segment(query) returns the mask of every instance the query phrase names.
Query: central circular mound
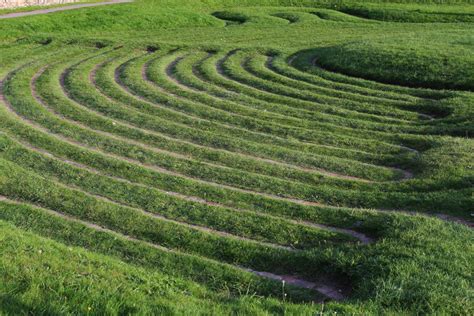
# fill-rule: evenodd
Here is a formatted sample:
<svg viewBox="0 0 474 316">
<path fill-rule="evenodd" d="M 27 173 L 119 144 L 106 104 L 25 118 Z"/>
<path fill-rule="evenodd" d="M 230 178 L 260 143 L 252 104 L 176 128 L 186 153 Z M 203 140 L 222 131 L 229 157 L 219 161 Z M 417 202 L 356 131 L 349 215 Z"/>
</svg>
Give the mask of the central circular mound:
<svg viewBox="0 0 474 316">
<path fill-rule="evenodd" d="M 474 54 L 472 54 L 472 41 L 467 40 L 452 42 L 448 49 L 438 47 L 436 43 L 418 43 L 414 40 L 409 41 L 393 39 L 389 41 L 377 42 L 358 42 L 335 46 L 319 48 L 314 50 L 314 62 L 318 65 L 329 70 L 387 83 L 415 87 L 419 87 L 435 89 L 474 90 Z"/>
</svg>

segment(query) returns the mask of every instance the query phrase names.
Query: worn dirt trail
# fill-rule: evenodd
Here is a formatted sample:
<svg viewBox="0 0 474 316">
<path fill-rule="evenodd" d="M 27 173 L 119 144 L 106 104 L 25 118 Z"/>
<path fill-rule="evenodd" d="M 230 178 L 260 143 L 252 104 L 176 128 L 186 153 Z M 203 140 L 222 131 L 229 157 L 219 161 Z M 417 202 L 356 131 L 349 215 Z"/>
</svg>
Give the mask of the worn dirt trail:
<svg viewBox="0 0 474 316">
<path fill-rule="evenodd" d="M 51 13 L 78 9 L 92 7 L 108 5 L 124 3 L 130 3 L 134 0 L 111 0 L 109 1 L 93 3 L 85 3 L 73 5 L 70 5 L 62 7 L 58 7 L 47 9 L 43 9 L 24 12 L 18 12 L 0 15 L 0 19 L 7 19 L 38 15 L 42 15 Z"/>
</svg>

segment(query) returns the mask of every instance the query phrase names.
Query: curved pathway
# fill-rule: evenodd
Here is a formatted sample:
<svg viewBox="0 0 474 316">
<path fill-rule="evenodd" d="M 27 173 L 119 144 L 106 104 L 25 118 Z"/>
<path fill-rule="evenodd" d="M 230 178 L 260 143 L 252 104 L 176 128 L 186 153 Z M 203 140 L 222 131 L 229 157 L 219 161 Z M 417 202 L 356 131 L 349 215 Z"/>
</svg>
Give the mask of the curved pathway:
<svg viewBox="0 0 474 316">
<path fill-rule="evenodd" d="M 0 19 L 7 19 L 23 17 L 37 15 L 42 15 L 50 13 L 72 10 L 83 8 L 100 6 L 116 4 L 133 2 L 133 0 L 111 0 L 109 1 L 93 3 L 85 3 L 73 5 L 70 5 L 62 7 L 58 7 L 47 9 L 43 9 L 31 11 L 23 12 L 18 12 L 0 15 Z"/>
</svg>

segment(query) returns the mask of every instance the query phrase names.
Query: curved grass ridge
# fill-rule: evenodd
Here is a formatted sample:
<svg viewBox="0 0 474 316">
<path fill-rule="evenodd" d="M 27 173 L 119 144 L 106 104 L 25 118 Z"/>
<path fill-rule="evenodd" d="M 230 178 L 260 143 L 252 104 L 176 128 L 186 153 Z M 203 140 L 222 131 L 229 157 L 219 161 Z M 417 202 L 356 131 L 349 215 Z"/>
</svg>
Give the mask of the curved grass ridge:
<svg viewBox="0 0 474 316">
<path fill-rule="evenodd" d="M 436 89 L 450 89 L 474 91 L 474 70 L 472 66 L 473 60 L 470 56 L 471 50 L 469 45 L 457 45 L 454 39 L 450 49 L 442 52 L 435 47 L 431 47 L 426 43 L 405 43 L 404 47 L 400 46 L 395 43 L 365 42 L 354 43 L 337 46 L 322 48 L 315 51 L 317 58 L 316 62 L 323 67 L 351 75 L 388 83 L 416 87 L 422 87 Z M 358 60 L 354 64 L 353 60 Z"/>
<path fill-rule="evenodd" d="M 148 314 L 185 313 L 190 310 L 200 313 L 212 312 L 218 314 L 245 313 L 262 313 L 269 307 L 278 310 L 289 310 L 293 313 L 302 314 L 310 313 L 308 306 L 284 303 L 274 299 L 267 299 L 250 307 L 242 304 L 228 293 L 217 293 L 197 283 L 173 274 L 174 268 L 159 272 L 153 269 L 153 265 L 138 267 L 132 264 L 125 264 L 116 257 L 108 256 L 84 249 L 82 244 L 76 247 L 69 246 L 25 231 L 1 221 L 0 239 L 9 241 L 1 243 L 2 256 L 1 260 L 2 266 L 10 266 L 14 267 L 28 265 L 29 269 L 9 269 L 7 275 L 2 273 L 1 303 L 3 312 L 12 313 L 20 309 L 46 314 L 83 312 L 103 314 L 120 311 L 131 313 L 144 312 Z M 124 238 L 117 238 L 115 233 L 109 236 L 103 232 L 89 234 L 90 240 L 101 239 L 104 244 L 112 240 L 118 251 L 122 245 L 124 252 L 142 254 L 151 263 L 156 260 L 166 262 L 166 252 L 153 251 L 151 247 L 147 250 L 143 245 Z M 13 293 L 4 290 L 15 283 L 12 279 L 31 280 L 32 286 L 23 292 L 29 296 L 30 305 Z M 55 220 L 54 216 L 46 219 L 50 222 L 83 235 L 90 232 L 79 223 L 69 223 L 63 220 Z M 18 213 L 36 212 L 32 207 L 1 201 L 2 209 Z M 227 270 L 225 266 L 219 266 L 212 274 Z M 61 303 L 66 296 L 72 305 Z M 44 296 L 35 295 L 38 289 L 43 290 Z M 212 262 L 207 262 L 201 268 L 212 266 Z M 240 273 L 240 280 L 249 274 Z M 191 256 L 189 262 L 197 263 Z M 252 286 L 240 290 L 252 290 Z M 105 286 L 110 291 L 102 291 Z M 180 260 L 173 260 L 179 265 Z"/>
<path fill-rule="evenodd" d="M 472 23 L 474 19 L 472 4 L 459 2 L 456 6 L 447 6 L 445 1 L 440 5 L 435 5 L 424 2 L 407 4 L 395 3 L 387 3 L 382 6 L 378 3 L 358 2 L 353 3 L 347 1 L 343 3 L 312 3 L 316 8 L 303 7 L 264 7 L 259 9 L 242 7 L 223 11 L 215 11 L 211 15 L 224 22 L 226 27 L 260 25 L 258 26 L 305 25 L 316 25 L 324 23 L 328 24 L 341 22 L 352 23 L 375 23 L 388 22 L 421 23 Z"/>
<path fill-rule="evenodd" d="M 453 217 L 467 218 L 472 196 L 472 174 L 466 172 L 473 143 L 470 139 L 458 141 L 435 129 L 465 119 L 445 101 L 457 96 L 435 91 L 393 87 L 342 76 L 309 66 L 312 72 L 305 72 L 293 67 L 293 63 L 303 64 L 307 55 L 287 62 L 289 56 L 274 51 L 202 49 L 164 47 L 153 53 L 131 47 L 94 49 L 71 45 L 66 49 L 52 48 L 51 55 L 11 69 L 0 85 L 0 219 L 37 234 L 70 245 L 79 246 L 148 269 L 159 269 L 165 274 L 199 283 L 211 291 L 227 291 L 237 296 L 245 292 L 281 299 L 281 280 L 288 281 L 287 299 L 298 302 L 351 299 L 365 301 L 372 298 L 375 281 L 388 275 L 387 269 L 373 266 L 380 264 L 379 252 L 392 256 L 409 248 L 412 231 L 422 231 L 429 226 L 443 234 L 452 229 L 459 229 L 463 236 L 469 236 L 470 230 L 414 213 L 430 214 L 443 213 Z M 448 150 L 459 156 L 443 164 L 436 164 L 436 157 L 444 156 Z M 412 264 L 410 260 L 396 258 L 394 267 L 403 269 Z M 445 111 L 445 117 L 426 117 L 432 108 Z M 367 268 L 371 276 L 363 278 Z M 48 226 L 53 221 L 57 230 Z"/>
</svg>

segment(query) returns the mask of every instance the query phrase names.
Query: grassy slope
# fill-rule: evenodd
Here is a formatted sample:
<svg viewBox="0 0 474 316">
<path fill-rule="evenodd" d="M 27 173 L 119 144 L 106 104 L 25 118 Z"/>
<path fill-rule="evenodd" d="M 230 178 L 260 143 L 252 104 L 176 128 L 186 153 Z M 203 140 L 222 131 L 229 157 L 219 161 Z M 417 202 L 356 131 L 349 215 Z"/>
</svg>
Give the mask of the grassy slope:
<svg viewBox="0 0 474 316">
<path fill-rule="evenodd" d="M 474 90 L 474 71 L 472 53 L 474 42 L 471 36 L 450 38 L 450 45 L 437 45 L 438 40 L 435 36 L 422 43 L 419 39 L 410 41 L 406 39 L 395 38 L 381 42 L 362 42 L 321 49 L 318 53 L 318 64 L 329 69 L 384 82 L 409 86 L 439 89 L 447 89 Z"/>
<path fill-rule="evenodd" d="M 140 197 L 158 194 L 151 189 L 144 190 L 134 185 L 125 185 L 76 170 L 69 165 L 29 153 L 12 141 L 11 135 L 70 160 L 88 159 L 73 147 L 68 147 L 20 124 L 2 109 L 2 132 L 0 171 L 0 193 L 52 208 L 142 239 L 193 253 L 198 259 L 171 258 L 141 243 L 134 243 L 106 233 L 98 234 L 92 229 L 46 216 L 35 208 L 0 202 L 1 218 L 17 226 L 0 223 L 1 266 L 0 311 L 10 315 L 23 312 L 48 313 L 74 313 L 80 310 L 95 313 L 185 313 L 190 311 L 204 313 L 239 313 L 312 314 L 316 311 L 363 314 L 418 313 L 473 314 L 472 249 L 466 249 L 473 237 L 473 230 L 454 224 L 447 224 L 439 220 L 341 209 L 337 211 L 307 208 L 270 201 L 263 208 L 242 195 L 215 195 L 216 202 L 227 203 L 232 200 L 255 210 L 289 209 L 288 214 L 327 224 L 349 226 L 362 221 L 362 230 L 379 238 L 376 243 L 367 247 L 357 247 L 347 244 L 311 248 L 303 255 L 295 258 L 255 246 L 250 256 L 247 243 L 226 241 L 181 229 L 175 238 L 159 237 L 157 224 L 145 224 L 141 216 L 116 217 L 112 214 L 131 211 L 105 202 L 97 203 L 70 189 L 66 189 L 54 182 L 58 178 L 67 185 L 80 186 L 95 194 L 108 196 L 129 205 L 155 207 Z M 280 5 L 308 5 L 312 1 L 259 1 L 270 8 L 245 8 L 255 5 L 255 1 L 205 1 L 181 3 L 177 1 L 142 1 L 138 3 L 1 22 L 0 71 L 1 76 L 43 53 L 53 52 L 43 60 L 61 61 L 56 70 L 48 71 L 38 85 L 39 93 L 47 97 L 51 105 L 61 109 L 62 100 L 55 79 L 62 68 L 96 51 L 96 46 L 126 46 L 132 57 L 134 50 L 154 46 L 189 46 L 227 50 L 238 47 L 277 51 L 284 57 L 305 49 L 343 44 L 353 40 L 379 44 L 383 38 L 437 38 L 437 47 L 419 46 L 427 56 L 420 56 L 421 65 L 440 48 L 449 49 L 452 37 L 469 38 L 473 24 L 412 24 L 365 21 L 353 22 L 354 17 L 331 13 L 326 21 L 316 20 L 293 8 L 271 8 Z M 397 135 L 397 141 L 419 148 L 429 148 L 412 167 L 418 169 L 419 178 L 407 183 L 374 185 L 375 189 L 359 184 L 357 190 L 368 190 L 361 203 L 386 203 L 393 208 L 395 197 L 383 200 L 384 190 L 398 192 L 428 192 L 407 202 L 413 209 L 430 210 L 470 218 L 468 186 L 472 185 L 472 140 L 448 135 L 471 135 L 472 95 L 468 92 L 447 92 L 454 95 L 436 106 L 449 110 L 452 115 L 424 130 L 414 130 L 426 136 Z M 274 268 L 285 259 L 286 266 L 312 267 L 305 272 L 317 274 L 319 263 L 328 271 L 342 273 L 356 286 L 351 300 L 343 303 L 329 303 L 323 307 L 282 302 L 278 283 L 261 283 L 245 274 L 200 260 L 201 255 L 231 263 L 238 259 L 244 265 L 261 264 Z M 111 173 L 148 186 L 169 189 L 173 179 L 160 182 L 139 167 L 105 170 L 112 162 L 97 155 L 82 162 L 92 165 L 105 175 Z M 6 91 L 15 105 L 26 109 L 35 102 L 27 97 L 28 80 L 40 66 L 32 65 L 17 73 Z M 273 226 L 271 220 L 261 219 L 268 229 L 262 231 L 245 225 L 244 217 L 234 217 L 232 222 L 249 236 L 282 241 L 299 240 L 301 232 L 288 237 Z M 86 74 L 87 64 L 70 75 L 73 79 L 68 87 L 80 97 L 83 90 L 89 104 L 100 104 L 87 88 L 71 85 Z M 240 13 L 244 26 L 225 26 L 225 21 L 211 16 L 215 11 Z M 302 20 L 292 25 L 270 16 L 283 11 Z M 207 198 L 208 190 L 190 181 L 186 188 Z M 246 294 L 273 295 L 278 299 L 267 299 L 244 294 L 248 281 L 256 285 Z M 139 80 L 123 73 L 127 84 L 140 92 Z M 452 69 L 453 76 L 470 61 L 464 55 Z M 156 80 L 160 80 L 159 59 L 152 69 Z M 276 85 L 265 88 L 288 93 L 293 90 Z M 456 6 L 439 6 L 439 11 L 460 11 Z M 437 200 L 436 193 L 450 188 L 454 191 Z M 189 204 L 177 204 L 183 219 Z M 380 77 L 387 78 L 385 68 L 372 70 Z M 118 92 L 109 87 L 104 76 L 102 87 L 112 94 Z M 206 218 L 200 218 L 202 225 L 220 225 L 215 219 L 205 223 Z M 68 246 L 80 246 L 101 254 L 96 254 L 76 248 L 71 252 Z M 436 95 L 436 92 L 400 89 L 415 93 Z M 430 83 L 437 75 L 436 69 L 425 78 Z M 241 75 L 228 63 L 228 74 Z M 204 276 L 193 270 L 193 266 L 203 267 Z M 137 125 L 155 122 L 148 116 L 146 121 L 136 121 Z M 235 176 L 221 179 L 235 185 Z M 123 154 L 128 145 L 120 144 L 118 153 Z M 177 203 L 172 200 L 166 204 L 158 204 L 157 210 L 171 204 Z M 300 294 L 289 291 L 290 299 L 297 299 Z M 466 51 L 472 50 L 468 42 L 462 42 Z M 131 75 L 136 73 L 131 62 L 128 69 Z M 46 189 L 41 190 L 36 187 L 42 180 Z M 58 223 L 54 231 L 48 226 L 52 222 Z M 456 191 L 460 186 L 466 191 L 461 195 Z M 368 61 L 372 57 L 368 53 L 361 62 Z M 304 67 L 308 65 L 303 55 L 301 62 Z M 257 92 L 244 90 L 263 99 Z M 362 71 L 351 75 L 366 76 Z M 220 248 L 217 256 L 211 249 Z M 182 80 L 190 80 L 181 72 Z M 112 127 L 108 132 L 119 133 Z"/>
<path fill-rule="evenodd" d="M 127 264 L 114 258 L 104 256 L 76 247 L 67 247 L 61 244 L 18 229 L 0 220 L 0 248 L 2 255 L 0 259 L 0 312 L 8 314 L 28 313 L 41 314 L 143 314 L 183 314 L 191 311 L 195 314 L 223 314 L 238 313 L 264 314 L 266 309 L 284 310 L 293 315 L 310 314 L 310 308 L 288 304 L 284 306 L 276 300 L 264 300 L 260 301 L 244 297 L 239 301 L 222 294 L 211 292 L 195 283 L 178 278 L 167 276 L 154 269 L 146 269 Z"/>
</svg>

